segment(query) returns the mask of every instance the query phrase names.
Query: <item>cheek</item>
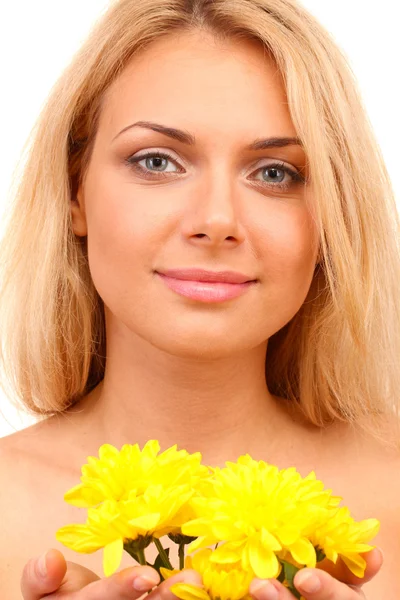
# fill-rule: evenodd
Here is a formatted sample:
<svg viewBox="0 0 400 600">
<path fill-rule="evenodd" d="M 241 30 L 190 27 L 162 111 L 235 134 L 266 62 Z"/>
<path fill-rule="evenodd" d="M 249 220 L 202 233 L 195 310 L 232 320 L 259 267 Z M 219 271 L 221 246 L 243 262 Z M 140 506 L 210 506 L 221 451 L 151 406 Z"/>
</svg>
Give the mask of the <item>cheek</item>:
<svg viewBox="0 0 400 600">
<path fill-rule="evenodd" d="M 318 251 L 317 244 L 317 233 L 315 225 L 307 209 L 291 207 L 287 212 L 282 213 L 267 221 L 267 226 L 263 226 L 262 235 L 263 243 L 261 252 L 265 276 L 275 281 L 279 288 L 297 290 L 301 293 L 307 293 L 313 274 Z"/>
<path fill-rule="evenodd" d="M 161 223 L 157 209 L 149 210 L 149 204 L 139 201 L 140 190 L 133 190 L 131 185 L 122 184 L 103 174 L 94 184 L 88 182 L 86 196 L 89 200 L 87 207 L 88 241 L 88 255 L 90 271 L 95 285 L 100 295 L 104 298 L 104 294 L 115 294 L 117 289 L 119 294 L 127 293 L 129 286 L 132 293 L 132 281 L 135 277 L 135 273 L 152 270 L 152 249 L 156 249 L 160 244 L 160 228 L 154 227 L 156 220 Z"/>
</svg>

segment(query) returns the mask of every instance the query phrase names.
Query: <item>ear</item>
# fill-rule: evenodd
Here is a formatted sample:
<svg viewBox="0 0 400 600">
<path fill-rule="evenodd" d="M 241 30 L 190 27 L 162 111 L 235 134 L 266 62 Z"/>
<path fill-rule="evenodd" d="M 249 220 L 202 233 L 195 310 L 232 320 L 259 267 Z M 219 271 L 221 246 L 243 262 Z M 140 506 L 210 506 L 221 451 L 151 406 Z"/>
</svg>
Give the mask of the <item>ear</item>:
<svg viewBox="0 0 400 600">
<path fill-rule="evenodd" d="M 73 230 L 76 235 L 82 237 L 87 236 L 87 226 L 85 210 L 84 201 L 83 187 L 80 185 L 76 195 L 76 198 L 71 200 L 71 214 Z"/>
</svg>

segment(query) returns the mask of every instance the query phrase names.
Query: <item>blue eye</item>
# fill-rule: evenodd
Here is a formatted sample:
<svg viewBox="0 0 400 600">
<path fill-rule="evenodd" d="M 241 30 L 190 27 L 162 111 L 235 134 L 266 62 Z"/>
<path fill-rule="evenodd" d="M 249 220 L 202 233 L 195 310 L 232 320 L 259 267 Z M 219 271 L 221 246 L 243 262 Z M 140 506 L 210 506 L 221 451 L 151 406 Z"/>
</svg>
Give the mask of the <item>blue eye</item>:
<svg viewBox="0 0 400 600">
<path fill-rule="evenodd" d="M 151 170 L 155 169 L 157 173 L 158 172 L 165 172 L 168 162 L 171 162 L 172 157 L 165 155 L 150 155 L 141 159 L 145 161 L 145 168 Z"/>
<path fill-rule="evenodd" d="M 285 177 L 286 170 L 284 169 L 279 169 L 275 167 L 268 166 L 263 168 L 262 167 L 261 172 L 266 172 L 271 179 L 272 183 L 276 182 L 278 183 L 282 183 Z M 269 174 L 267 173 L 270 172 Z"/>
<path fill-rule="evenodd" d="M 184 169 L 179 166 L 176 160 L 169 154 L 165 152 L 155 151 L 149 151 L 144 154 L 135 155 L 128 157 L 125 161 L 131 168 L 145 178 L 152 179 L 168 178 L 173 173 L 178 174 L 184 172 Z M 262 179 L 254 179 L 260 186 L 271 189 L 286 190 L 295 185 L 304 184 L 305 180 L 304 176 L 290 168 L 282 162 L 278 162 L 262 166 L 253 172 L 262 174 Z M 168 163 L 176 166 L 177 170 L 167 170 Z M 264 180 L 264 172 L 269 179 L 269 181 Z M 145 162 L 145 167 L 139 164 L 143 161 Z"/>
<path fill-rule="evenodd" d="M 162 175 L 166 172 L 171 173 L 171 172 L 178 173 L 183 171 L 166 171 L 166 163 L 171 162 L 177 164 L 173 157 L 167 153 L 157 151 L 153 151 L 141 155 L 129 157 L 126 162 L 136 170 L 146 176 L 147 174 L 150 178 L 153 173 Z M 145 161 L 145 166 L 138 164 L 143 161 Z"/>
<path fill-rule="evenodd" d="M 294 184 L 305 183 L 305 178 L 299 173 L 289 168 L 283 163 L 273 163 L 275 164 L 266 165 L 257 170 L 263 177 L 260 183 L 272 187 L 276 187 L 280 189 L 287 189 Z M 264 174 L 271 179 L 267 182 L 264 178 Z"/>
</svg>

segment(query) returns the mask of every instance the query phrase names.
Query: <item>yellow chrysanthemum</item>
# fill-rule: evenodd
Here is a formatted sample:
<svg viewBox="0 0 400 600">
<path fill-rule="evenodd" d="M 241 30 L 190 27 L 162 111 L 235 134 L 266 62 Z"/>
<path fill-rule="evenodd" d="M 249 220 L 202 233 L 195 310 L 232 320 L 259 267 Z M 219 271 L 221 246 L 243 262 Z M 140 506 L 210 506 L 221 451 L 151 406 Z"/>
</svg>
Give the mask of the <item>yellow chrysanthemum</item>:
<svg viewBox="0 0 400 600">
<path fill-rule="evenodd" d="M 99 458 L 90 457 L 82 469 L 81 483 L 65 493 L 65 500 L 75 506 L 88 508 L 88 518 L 85 524 L 75 524 L 60 528 L 56 535 L 57 540 L 77 552 L 90 553 L 104 547 L 103 563 L 105 575 L 111 575 L 119 568 L 124 548 L 136 559 L 144 560 L 143 551 L 153 540 L 171 534 L 178 537 L 182 534 L 196 538 L 187 549 L 188 553 L 201 549 L 193 557 L 186 556 L 185 568 L 194 568 L 203 576 L 204 588 L 182 584 L 171 590 L 183 600 L 249 600 L 248 587 L 252 578 L 278 577 L 284 564 L 284 585 L 292 586 L 293 568 L 314 567 L 317 561 L 317 551 L 323 553 L 335 563 L 340 555 L 349 568 L 359 577 L 363 576 L 366 564 L 360 554 L 374 548 L 364 543 L 378 532 L 380 522 L 371 518 L 356 524 L 347 508 L 337 508 L 342 497 L 334 496 L 312 472 L 304 479 L 294 467 L 281 470 L 263 461 L 255 461 L 249 455 L 241 456 L 236 463 L 227 462 L 225 469 L 202 466 L 200 452 L 190 455 L 184 450 L 178 451 L 176 445 L 159 455 L 160 445 L 156 440 L 149 440 L 141 452 L 138 445 L 124 445 L 120 451 L 107 443 L 100 447 Z M 180 571 L 161 569 L 165 577 Z M 217 542 L 219 548 L 210 550 Z"/>
<path fill-rule="evenodd" d="M 230 584 L 239 590 L 236 595 L 243 593 L 242 600 L 252 600 L 248 590 L 250 583 L 254 577 L 249 574 L 239 573 L 233 571 L 241 571 L 240 563 L 224 569 L 211 561 L 213 552 L 208 550 L 200 550 L 198 553 L 198 561 L 193 565 L 193 557 L 188 555 L 185 559 L 185 569 L 196 569 L 203 578 L 207 570 L 211 571 L 211 575 L 207 578 L 207 574 L 204 580 L 208 583 L 210 579 L 217 582 L 216 586 L 211 585 L 209 590 L 205 589 L 205 585 L 201 586 L 191 584 L 179 583 L 171 586 L 171 591 L 176 595 L 183 600 L 208 600 L 219 599 L 214 594 L 222 593 L 219 589 L 221 585 L 221 576 L 215 574 L 215 570 L 221 573 L 225 571 L 230 574 Z M 165 580 L 182 571 L 175 569 L 172 570 L 161 567 L 160 572 Z M 291 563 L 291 558 L 288 552 L 283 558 Z M 241 577 L 241 585 L 237 588 L 237 579 Z M 286 581 L 282 581 L 285 587 L 289 587 Z M 300 596 L 300 600 L 305 600 L 304 596 Z M 214 577 L 212 576 L 212 570 L 214 570 Z M 296 566 L 301 569 L 301 564 Z M 228 593 L 232 594 L 232 590 Z"/>
<path fill-rule="evenodd" d="M 149 440 L 140 452 L 139 444 L 131 445 L 127 444 L 122 447 L 121 451 L 109 444 L 102 445 L 99 450 L 99 458 L 88 456 L 88 463 L 82 466 L 81 483 L 69 490 L 64 497 L 65 501 L 75 506 L 87 508 L 97 505 L 105 500 L 126 500 L 132 490 L 141 495 L 151 485 L 160 484 L 164 487 L 170 488 L 184 484 L 194 487 L 199 480 L 209 475 L 209 469 L 201 464 L 201 453 L 190 454 L 185 450 L 177 450 L 176 444 L 159 455 L 160 446 L 157 440 Z"/>
<path fill-rule="evenodd" d="M 210 549 L 204 549 L 191 556 L 186 557 L 185 564 L 185 568 L 195 569 L 202 577 L 204 588 L 192 584 L 178 583 L 171 586 L 171 591 L 179 598 L 183 600 L 252 600 L 248 592 L 250 583 L 255 575 L 249 571 L 244 571 L 241 567 L 239 563 L 223 566 L 210 560 L 214 551 Z M 174 573 L 170 571 L 168 575 L 166 569 L 162 569 L 163 576 L 166 578 Z"/>
<path fill-rule="evenodd" d="M 364 543 L 373 538 L 379 532 L 380 524 L 377 519 L 367 519 L 357 523 L 350 515 L 350 510 L 346 507 L 340 507 L 333 516 L 322 525 L 316 529 L 310 537 L 313 543 L 321 548 L 329 560 L 336 563 L 339 555 L 351 571 L 358 577 L 363 578 L 366 566 L 366 561 L 360 554 L 371 550 L 375 547 Z"/>
<path fill-rule="evenodd" d="M 339 503 L 342 498 L 332 496 L 330 490 L 324 490 L 323 483 L 317 480 L 313 472 L 304 478 L 293 468 L 281 470 L 262 461 L 254 461 L 248 454 L 239 458 L 237 463 L 227 462 L 225 469 L 214 468 L 212 477 L 199 484 L 200 497 L 193 497 L 190 502 L 197 518 L 181 527 L 184 534 L 199 537 L 188 546 L 188 553 L 224 541 L 213 554 L 211 560 L 224 566 L 240 562 L 244 570 L 253 571 L 258 578 L 277 577 L 281 567 L 278 559 L 280 551 L 289 550 L 294 560 L 309 567 L 316 567 L 316 552 L 308 534 L 325 521 L 331 509 Z"/>
<path fill-rule="evenodd" d="M 127 500 L 118 502 L 114 500 L 106 500 L 97 507 L 88 509 L 88 518 L 86 524 L 74 524 L 63 527 L 56 533 L 57 540 L 75 551 L 83 553 L 92 553 L 104 547 L 103 565 L 105 574 L 110 575 L 120 566 L 124 545 L 130 545 L 140 537 L 144 540 L 143 548 L 151 542 L 152 538 L 159 538 L 172 532 L 178 531 L 185 517 L 185 510 L 182 509 L 194 492 L 188 485 L 182 485 L 171 488 L 165 488 L 160 484 L 148 486 L 144 493 L 139 496 L 135 490 L 130 492 Z"/>
</svg>

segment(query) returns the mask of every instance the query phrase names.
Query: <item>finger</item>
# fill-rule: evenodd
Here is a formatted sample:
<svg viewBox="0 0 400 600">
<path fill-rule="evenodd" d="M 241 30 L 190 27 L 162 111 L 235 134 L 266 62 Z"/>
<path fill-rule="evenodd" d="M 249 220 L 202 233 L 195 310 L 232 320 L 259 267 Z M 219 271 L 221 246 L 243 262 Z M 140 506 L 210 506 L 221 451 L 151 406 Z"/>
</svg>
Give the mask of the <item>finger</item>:
<svg viewBox="0 0 400 600">
<path fill-rule="evenodd" d="M 58 589 L 64 593 L 68 593 L 78 591 L 93 582 L 100 580 L 100 577 L 92 571 L 74 562 L 67 561 L 67 571 Z"/>
<path fill-rule="evenodd" d="M 361 556 L 365 559 L 367 564 L 363 578 L 356 577 L 348 568 L 340 557 L 335 565 L 331 560 L 325 559 L 318 563 L 318 569 L 322 569 L 340 581 L 341 581 L 350 585 L 361 585 L 371 580 L 379 571 L 383 563 L 383 554 L 380 548 L 377 547 L 366 553 L 362 553 Z"/>
<path fill-rule="evenodd" d="M 150 567 L 143 566 L 141 567 L 127 568 L 107 578 L 94 582 L 85 588 L 85 600 L 115 600 L 134 600 L 139 598 L 146 592 L 157 586 L 146 598 L 146 600 L 176 600 L 176 596 L 169 589 L 173 583 L 181 582 L 192 583 L 198 585 L 202 584 L 201 576 L 196 572 L 192 570 L 186 570 L 170 578 L 159 585 L 160 578 L 156 570 Z"/>
<path fill-rule="evenodd" d="M 328 600 L 332 599 L 349 600 L 359 600 L 366 597 L 360 587 L 350 587 L 346 584 L 336 579 L 326 572 L 319 569 L 311 569 L 305 568 L 297 572 L 294 578 L 294 584 L 296 588 L 306 600 Z"/>
<path fill-rule="evenodd" d="M 84 596 L 85 600 L 110 600 L 111 597 L 114 600 L 134 600 L 139 598 L 146 592 L 158 585 L 160 578 L 156 570 L 149 566 L 139 566 L 137 567 L 129 567 L 110 576 L 102 579 L 98 578 L 87 585 L 78 585 L 76 580 L 67 581 L 61 586 L 60 591 L 63 598 L 66 593 L 79 592 L 84 586 Z M 75 600 L 75 593 L 73 597 Z M 78 595 L 77 598 L 82 596 Z"/>
<path fill-rule="evenodd" d="M 59 588 L 67 570 L 67 564 L 62 553 L 54 549 L 50 549 L 46 554 L 39 558 L 32 559 L 24 566 L 20 584 L 21 590 L 24 600 L 37 600 Z"/>
<path fill-rule="evenodd" d="M 249 594 L 256 600 L 293 600 L 293 595 L 289 593 L 287 589 L 275 579 L 270 579 L 264 580 L 256 578 L 250 583 L 249 590 Z"/>
<path fill-rule="evenodd" d="M 187 583 L 195 585 L 202 588 L 204 587 L 201 575 L 193 569 L 185 569 L 164 581 L 153 591 L 149 595 L 145 600 L 176 600 L 177 598 L 170 589 L 173 584 L 180 583 Z"/>
<path fill-rule="evenodd" d="M 250 595 L 257 600 L 294 600 L 294 597 L 287 587 L 283 585 L 276 579 L 263 580 L 255 578 L 251 583 L 249 589 Z M 328 596 L 324 596 L 322 600 L 328 600 Z M 342 598 L 341 596 L 340 600 L 347 600 L 347 598 Z"/>
<path fill-rule="evenodd" d="M 301 593 L 304 600 L 340 600 L 360 600 L 366 598 L 360 588 L 356 589 L 351 588 L 345 584 L 336 580 L 326 573 L 317 569 L 302 569 L 303 575 L 301 579 L 300 572 L 295 575 L 294 582 L 296 589 Z M 251 595 L 257 600 L 294 600 L 294 596 L 288 589 L 275 579 L 265 580 L 254 579 L 251 583 L 249 591 Z M 317 571 L 316 579 L 306 578 L 306 571 L 310 571 L 313 575 Z"/>
</svg>

